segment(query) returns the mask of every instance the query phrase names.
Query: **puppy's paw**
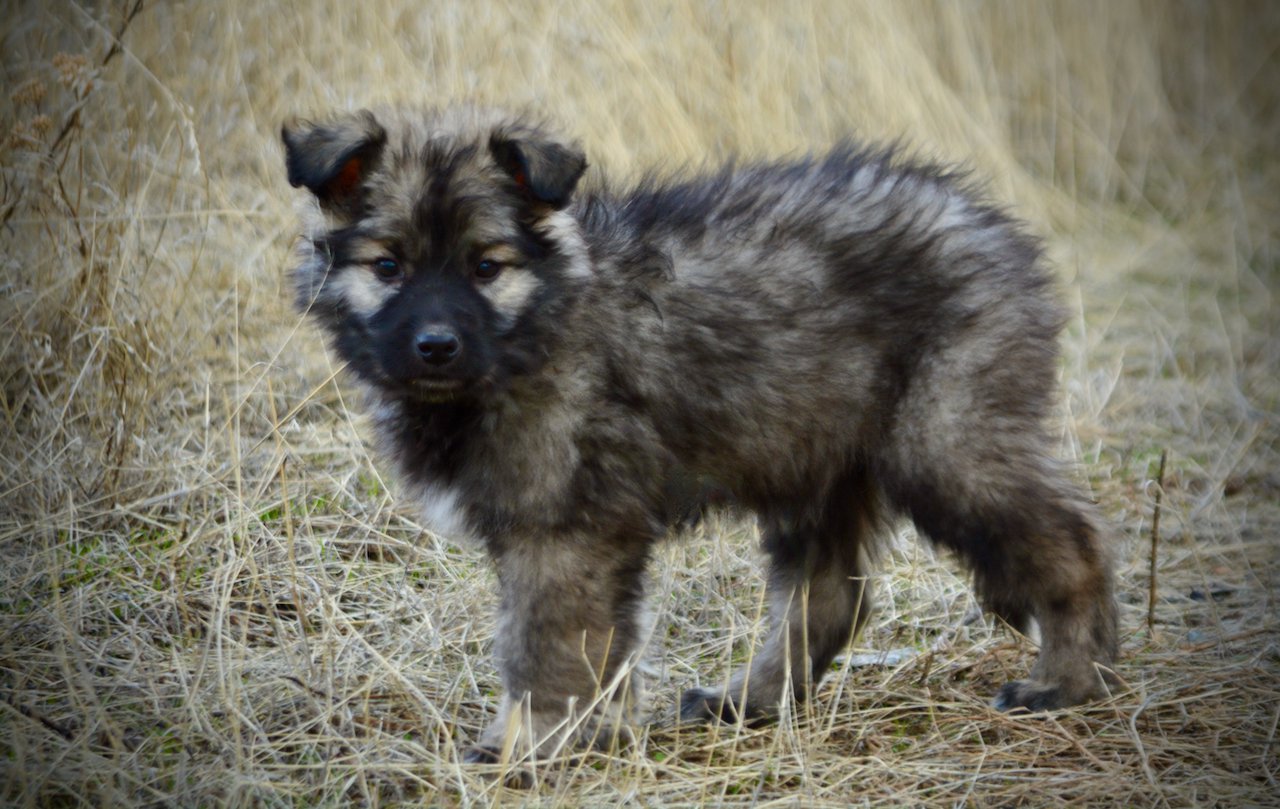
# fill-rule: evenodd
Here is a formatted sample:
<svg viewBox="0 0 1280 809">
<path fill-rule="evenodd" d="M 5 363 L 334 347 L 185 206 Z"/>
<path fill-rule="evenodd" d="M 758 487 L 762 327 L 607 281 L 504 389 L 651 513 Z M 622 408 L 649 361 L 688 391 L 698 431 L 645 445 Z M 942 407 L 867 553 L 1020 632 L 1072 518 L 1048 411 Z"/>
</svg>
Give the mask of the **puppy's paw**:
<svg viewBox="0 0 1280 809">
<path fill-rule="evenodd" d="M 681 696 L 678 721 L 683 724 L 716 723 L 735 724 L 740 722 L 749 727 L 756 727 L 768 724 L 776 717 L 774 711 L 763 709 L 748 702 L 745 706 L 741 706 L 720 689 L 702 688 L 693 688 L 685 691 Z"/>
<path fill-rule="evenodd" d="M 683 724 L 703 724 L 715 721 L 720 722 L 733 723 L 738 720 L 737 712 L 732 702 L 720 690 L 705 688 L 693 688 L 685 691 L 681 697 L 678 715 L 678 721 Z"/>
<path fill-rule="evenodd" d="M 1065 699 L 1062 687 L 1037 682 L 1032 680 L 1016 680 L 1005 684 L 1000 690 L 993 701 L 993 706 L 1000 711 L 1023 713 L 1035 713 L 1056 710 L 1073 704 L 1077 701 Z"/>
</svg>

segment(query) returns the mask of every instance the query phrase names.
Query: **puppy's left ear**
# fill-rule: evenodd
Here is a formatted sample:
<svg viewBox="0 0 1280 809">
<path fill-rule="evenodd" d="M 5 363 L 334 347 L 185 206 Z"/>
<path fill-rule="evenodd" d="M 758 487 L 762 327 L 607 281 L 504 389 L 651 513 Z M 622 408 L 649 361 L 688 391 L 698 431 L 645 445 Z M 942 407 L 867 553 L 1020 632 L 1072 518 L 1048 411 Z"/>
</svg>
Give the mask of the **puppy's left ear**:
<svg viewBox="0 0 1280 809">
<path fill-rule="evenodd" d="M 492 156 L 501 168 L 510 175 L 517 185 L 537 200 L 559 210 L 565 206 L 587 166 L 585 155 L 576 145 L 566 145 L 537 134 L 498 130 L 491 135 L 489 145 Z"/>
</svg>

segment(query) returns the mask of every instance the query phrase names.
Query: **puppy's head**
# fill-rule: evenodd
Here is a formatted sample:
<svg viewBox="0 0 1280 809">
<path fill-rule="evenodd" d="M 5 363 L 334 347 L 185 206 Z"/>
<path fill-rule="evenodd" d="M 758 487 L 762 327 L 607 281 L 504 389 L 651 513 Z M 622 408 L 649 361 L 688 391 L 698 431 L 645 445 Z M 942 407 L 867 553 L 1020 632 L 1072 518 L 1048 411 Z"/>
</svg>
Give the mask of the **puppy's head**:
<svg viewBox="0 0 1280 809">
<path fill-rule="evenodd" d="M 385 393 L 426 403 L 463 400 L 488 395 L 545 360 L 556 322 L 590 272 L 577 222 L 564 211 L 587 164 L 579 148 L 522 121 L 468 109 L 443 112 L 389 110 L 375 114 L 364 110 L 322 122 L 288 122 L 282 130 L 289 182 L 314 196 L 295 280 L 299 307 L 318 318 L 352 371 Z"/>
</svg>

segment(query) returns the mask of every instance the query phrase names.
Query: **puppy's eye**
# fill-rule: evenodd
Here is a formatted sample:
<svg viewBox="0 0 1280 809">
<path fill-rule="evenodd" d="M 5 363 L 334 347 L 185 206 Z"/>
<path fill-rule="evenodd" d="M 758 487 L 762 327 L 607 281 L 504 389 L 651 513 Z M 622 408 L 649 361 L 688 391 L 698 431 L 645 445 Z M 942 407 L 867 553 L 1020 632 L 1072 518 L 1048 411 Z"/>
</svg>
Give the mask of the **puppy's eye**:
<svg viewBox="0 0 1280 809">
<path fill-rule="evenodd" d="M 499 275 L 503 268 L 502 263 L 492 259 L 482 259 L 476 266 L 474 272 L 476 278 L 481 281 L 491 281 Z"/>
<path fill-rule="evenodd" d="M 392 281 L 400 279 L 402 272 L 399 264 L 395 259 L 388 257 L 383 257 L 374 261 L 372 267 L 374 272 L 381 280 Z"/>
</svg>

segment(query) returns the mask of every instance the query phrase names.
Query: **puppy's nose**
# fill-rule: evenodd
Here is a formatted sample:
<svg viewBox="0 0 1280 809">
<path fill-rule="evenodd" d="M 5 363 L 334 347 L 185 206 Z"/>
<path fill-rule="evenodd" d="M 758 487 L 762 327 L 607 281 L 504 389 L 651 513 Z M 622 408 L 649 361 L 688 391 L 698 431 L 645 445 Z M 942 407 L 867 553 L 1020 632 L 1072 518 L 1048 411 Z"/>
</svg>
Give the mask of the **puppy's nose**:
<svg viewBox="0 0 1280 809">
<path fill-rule="evenodd" d="M 437 366 L 443 366 L 451 362 L 460 354 L 461 345 L 457 336 L 449 330 L 441 328 L 432 328 L 419 333 L 415 338 L 415 348 L 420 358 L 426 363 Z"/>
</svg>

